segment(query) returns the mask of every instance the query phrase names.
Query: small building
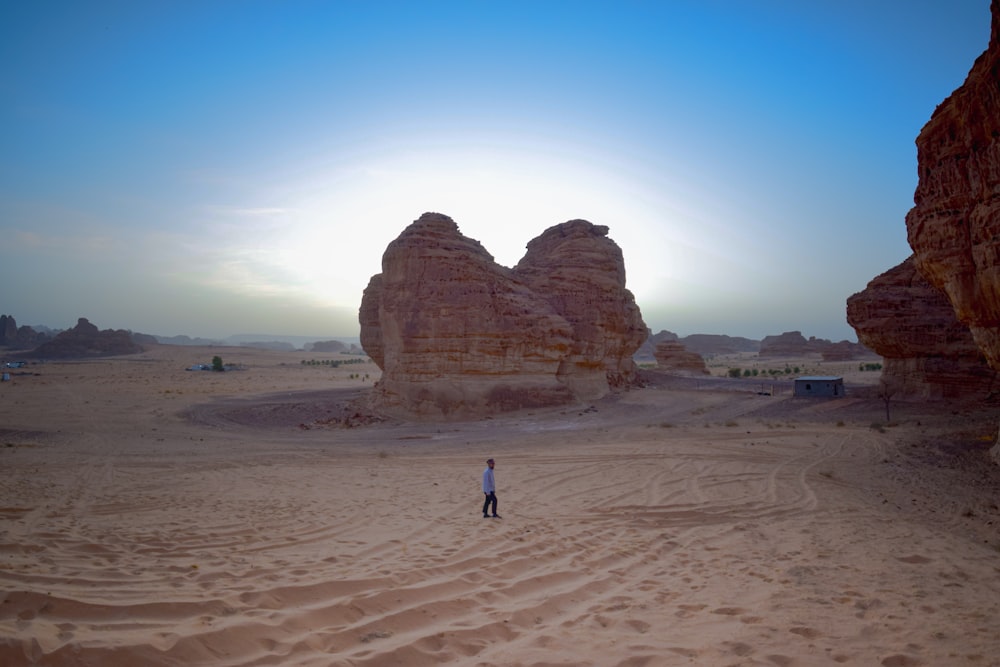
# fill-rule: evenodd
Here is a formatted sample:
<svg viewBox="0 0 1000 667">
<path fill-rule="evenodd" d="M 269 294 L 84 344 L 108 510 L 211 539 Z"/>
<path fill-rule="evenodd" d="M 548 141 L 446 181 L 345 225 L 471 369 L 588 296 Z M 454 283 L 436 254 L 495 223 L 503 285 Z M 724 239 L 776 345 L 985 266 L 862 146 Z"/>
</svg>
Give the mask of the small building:
<svg viewBox="0 0 1000 667">
<path fill-rule="evenodd" d="M 794 384 L 794 397 L 840 397 L 844 396 L 844 391 L 843 378 L 836 376 L 803 376 L 795 379 Z"/>
</svg>

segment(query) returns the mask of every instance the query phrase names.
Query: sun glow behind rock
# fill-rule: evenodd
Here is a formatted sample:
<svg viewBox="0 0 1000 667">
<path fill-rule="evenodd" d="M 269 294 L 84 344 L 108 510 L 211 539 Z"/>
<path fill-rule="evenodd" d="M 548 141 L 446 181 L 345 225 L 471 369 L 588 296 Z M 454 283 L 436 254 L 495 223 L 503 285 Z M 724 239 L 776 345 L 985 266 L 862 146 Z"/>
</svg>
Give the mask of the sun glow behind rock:
<svg viewBox="0 0 1000 667">
<path fill-rule="evenodd" d="M 495 148 L 414 151 L 372 156 L 363 162 L 311 174 L 296 183 L 282 184 L 269 195 L 277 200 L 251 213 L 232 211 L 227 215 L 242 217 L 241 233 L 225 235 L 240 241 L 230 252 L 231 262 L 255 277 L 241 275 L 236 282 L 267 291 L 269 275 L 303 298 L 330 305 L 355 306 L 370 276 L 380 271 L 383 249 L 412 221 L 428 210 L 452 216 L 464 234 L 480 241 L 500 265 L 513 266 L 524 255 L 526 243 L 550 226 L 579 217 L 610 228 L 609 234 L 624 250 L 629 286 L 638 296 L 661 290 L 674 275 L 696 280 L 700 261 L 712 244 L 698 232 L 711 227 L 686 218 L 692 205 L 682 202 L 668 202 L 666 194 L 650 190 L 648 185 L 596 159 L 574 158 L 550 152 L 529 153 Z M 219 230 L 231 224 L 220 220 Z"/>
</svg>

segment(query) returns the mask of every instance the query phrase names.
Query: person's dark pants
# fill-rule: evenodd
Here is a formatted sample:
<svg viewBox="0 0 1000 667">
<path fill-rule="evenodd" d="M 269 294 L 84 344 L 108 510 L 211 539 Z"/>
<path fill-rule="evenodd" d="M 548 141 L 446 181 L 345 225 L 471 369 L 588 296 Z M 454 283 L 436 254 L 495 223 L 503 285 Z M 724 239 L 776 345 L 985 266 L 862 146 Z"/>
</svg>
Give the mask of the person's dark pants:
<svg viewBox="0 0 1000 667">
<path fill-rule="evenodd" d="M 492 505 L 492 514 L 496 516 L 497 510 L 497 503 L 498 501 L 495 492 L 490 492 L 492 493 L 485 494 L 485 499 L 483 507 L 483 514 L 487 516 L 489 507 Z"/>
</svg>

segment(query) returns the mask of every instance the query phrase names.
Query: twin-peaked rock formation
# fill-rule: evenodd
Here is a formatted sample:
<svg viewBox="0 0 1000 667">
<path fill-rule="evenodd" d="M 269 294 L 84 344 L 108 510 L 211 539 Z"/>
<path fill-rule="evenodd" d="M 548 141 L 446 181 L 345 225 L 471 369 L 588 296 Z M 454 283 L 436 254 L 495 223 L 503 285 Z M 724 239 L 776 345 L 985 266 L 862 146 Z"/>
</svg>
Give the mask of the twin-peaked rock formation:
<svg viewBox="0 0 1000 667">
<path fill-rule="evenodd" d="M 632 294 L 625 287 L 625 270 L 621 249 L 607 237 L 608 228 L 577 219 L 550 228 L 528 244 L 526 256 L 512 269 L 500 266 L 478 241 L 463 236 L 452 218 L 436 213 L 425 213 L 389 244 L 382 258 L 382 272 L 372 277 L 364 293 L 359 314 L 362 346 L 383 371 L 373 397 L 376 408 L 385 413 L 434 418 L 457 418 L 594 399 L 637 381 L 637 370 L 631 357 L 649 334 Z"/>
</svg>

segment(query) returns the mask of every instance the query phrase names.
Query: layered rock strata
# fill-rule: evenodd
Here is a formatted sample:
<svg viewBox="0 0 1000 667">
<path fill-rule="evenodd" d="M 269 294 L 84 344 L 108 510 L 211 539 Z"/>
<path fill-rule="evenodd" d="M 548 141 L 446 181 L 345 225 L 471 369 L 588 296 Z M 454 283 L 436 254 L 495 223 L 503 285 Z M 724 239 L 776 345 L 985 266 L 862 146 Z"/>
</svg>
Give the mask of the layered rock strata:
<svg viewBox="0 0 1000 667">
<path fill-rule="evenodd" d="M 917 270 L 912 257 L 870 281 L 865 289 L 847 299 L 847 321 L 857 332 L 860 342 L 884 358 L 883 379 L 898 396 L 925 399 L 953 398 L 978 394 L 984 397 L 994 388 L 998 375 L 987 363 L 967 326 L 959 322 L 946 295 L 927 281 Z"/>
<path fill-rule="evenodd" d="M 932 284 L 946 293 L 960 321 L 968 326 L 973 338 L 992 368 L 1000 370 L 1000 0 L 991 0 L 991 36 L 987 49 L 975 62 L 963 84 L 938 106 L 917 138 L 919 182 L 914 197 L 915 205 L 906 218 L 908 240 L 914 253 L 917 270 Z M 1000 462 L 1000 443 L 992 449 L 993 458 Z"/>
<path fill-rule="evenodd" d="M 372 396 L 377 410 L 413 417 L 460 418 L 596 398 L 637 381 L 637 370 L 631 356 L 649 334 L 632 295 L 625 287 L 625 268 L 620 248 L 607 237 L 608 229 L 579 219 L 554 226 L 529 243 L 525 257 L 512 269 L 500 266 L 478 241 L 464 236 L 449 216 L 426 212 L 389 244 L 382 258 L 382 272 L 373 276 L 364 292 L 359 313 L 362 347 L 383 371 Z"/>
<path fill-rule="evenodd" d="M 975 340 L 993 367 L 1000 369 L 1000 45 L 997 40 L 1000 21 L 1000 1 L 992 0 L 992 33 L 988 48 L 975 62 L 965 82 L 937 108 L 917 138 L 919 181 L 914 197 L 915 205 L 906 217 L 908 239 L 913 250 L 918 271 L 934 285 L 946 293 L 960 320 L 968 326 Z"/>
</svg>

